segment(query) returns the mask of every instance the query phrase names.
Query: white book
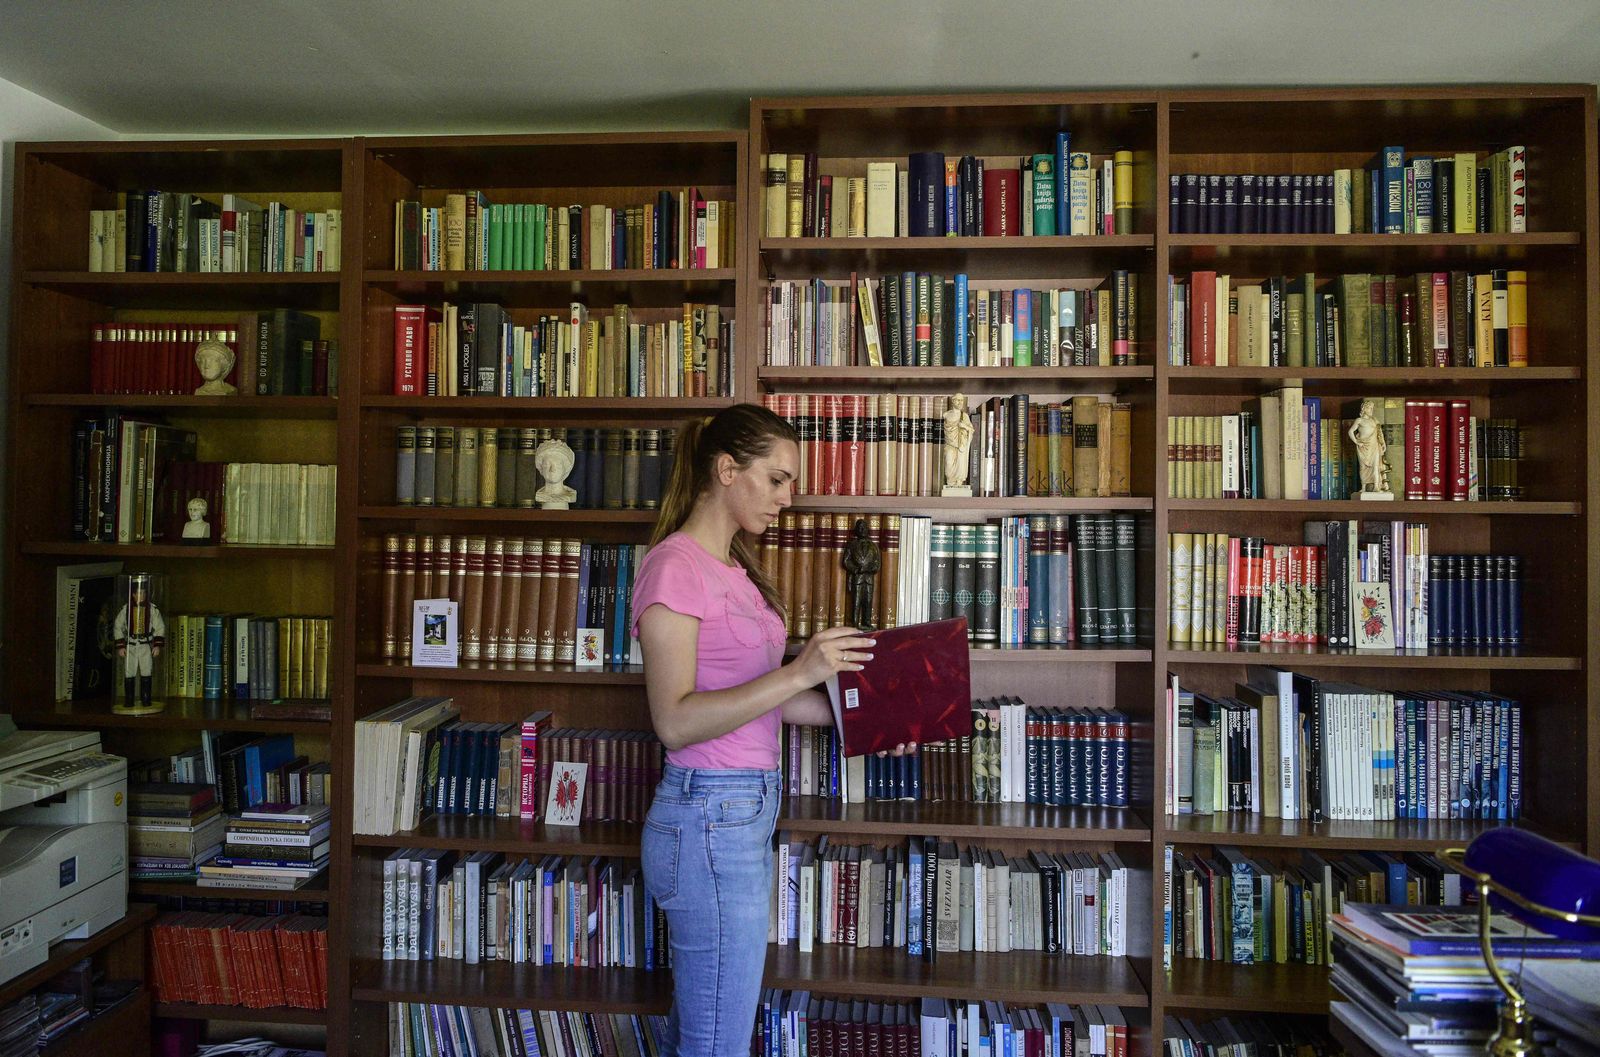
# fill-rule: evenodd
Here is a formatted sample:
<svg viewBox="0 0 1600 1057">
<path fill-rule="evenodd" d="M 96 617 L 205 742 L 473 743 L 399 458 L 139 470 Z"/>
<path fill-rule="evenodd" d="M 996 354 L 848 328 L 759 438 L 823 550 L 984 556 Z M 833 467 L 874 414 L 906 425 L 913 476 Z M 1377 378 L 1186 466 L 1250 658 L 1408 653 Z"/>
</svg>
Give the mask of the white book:
<svg viewBox="0 0 1600 1057">
<path fill-rule="evenodd" d="M 1352 194 L 1353 188 L 1352 173 L 1350 169 L 1340 168 L 1333 171 L 1333 194 L 1334 224 L 1333 233 L 1338 234 L 1352 234 Z"/>
<path fill-rule="evenodd" d="M 1231 365 L 1229 350 L 1231 318 L 1229 311 L 1230 298 L 1231 276 L 1226 274 L 1219 274 L 1216 279 L 1215 288 L 1216 299 L 1214 313 L 1214 338 L 1215 344 L 1214 365 L 1220 367 Z"/>
<path fill-rule="evenodd" d="M 780 946 L 788 946 L 788 925 L 790 905 L 789 884 L 790 844 L 780 837 L 776 850 L 776 867 L 773 871 L 774 889 L 771 918 L 769 925 L 768 943 L 775 942 Z"/>
<path fill-rule="evenodd" d="M 1221 416 L 1221 498 L 1239 498 L 1241 475 L 1240 454 L 1241 450 L 1240 439 L 1241 419 L 1237 413 Z"/>
<path fill-rule="evenodd" d="M 895 162 L 868 162 L 866 177 L 866 237 L 893 238 L 896 234 L 896 201 L 897 167 Z"/>
<path fill-rule="evenodd" d="M 902 238 L 909 234 L 909 170 L 900 169 L 896 171 L 897 189 L 897 229 L 896 234 Z"/>
</svg>

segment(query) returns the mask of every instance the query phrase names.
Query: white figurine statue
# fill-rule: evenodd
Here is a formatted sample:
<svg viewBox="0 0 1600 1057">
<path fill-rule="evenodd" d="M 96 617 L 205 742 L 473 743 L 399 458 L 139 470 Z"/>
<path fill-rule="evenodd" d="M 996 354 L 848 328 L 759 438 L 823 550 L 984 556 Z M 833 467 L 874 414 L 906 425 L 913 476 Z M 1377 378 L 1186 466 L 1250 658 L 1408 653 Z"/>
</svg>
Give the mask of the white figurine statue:
<svg viewBox="0 0 1600 1057">
<path fill-rule="evenodd" d="M 194 355 L 196 364 L 205 382 L 195 390 L 195 395 L 214 396 L 235 395 L 237 388 L 224 380 L 232 369 L 235 361 L 235 356 L 231 348 L 223 342 L 208 338 L 197 346 Z"/>
<path fill-rule="evenodd" d="M 182 540 L 203 543 L 209 542 L 211 538 L 211 527 L 206 520 L 208 509 L 207 499 L 201 497 L 193 497 L 187 503 L 186 507 L 188 518 L 182 529 Z"/>
<path fill-rule="evenodd" d="M 1352 424 L 1348 434 L 1356 449 L 1361 487 L 1355 498 L 1362 500 L 1393 500 L 1394 496 L 1388 477 L 1388 465 L 1385 457 L 1386 443 L 1381 426 L 1376 417 L 1377 403 L 1371 399 L 1364 399 L 1361 404 L 1359 416 Z"/>
<path fill-rule="evenodd" d="M 948 397 L 948 407 L 943 414 L 943 444 L 942 457 L 944 482 L 939 495 L 947 497 L 970 497 L 973 492 L 969 483 L 969 451 L 974 431 L 968 412 L 967 397 L 960 392 Z"/>
<path fill-rule="evenodd" d="M 534 454 L 535 467 L 545 483 L 535 492 L 535 498 L 541 509 L 567 509 L 578 493 L 573 488 L 563 483 L 572 470 L 575 462 L 571 448 L 563 441 L 552 439 L 540 444 Z"/>
</svg>

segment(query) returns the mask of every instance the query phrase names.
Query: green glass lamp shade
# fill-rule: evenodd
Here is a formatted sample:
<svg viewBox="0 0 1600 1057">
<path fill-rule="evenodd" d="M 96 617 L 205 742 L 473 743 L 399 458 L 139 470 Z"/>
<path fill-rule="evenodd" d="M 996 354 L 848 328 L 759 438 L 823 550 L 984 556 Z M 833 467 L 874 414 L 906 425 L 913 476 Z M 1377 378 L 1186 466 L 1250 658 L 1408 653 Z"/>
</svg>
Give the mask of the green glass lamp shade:
<svg viewBox="0 0 1600 1057">
<path fill-rule="evenodd" d="M 1479 835 L 1466 850 L 1464 861 L 1468 868 L 1491 876 L 1494 880 L 1527 901 L 1558 912 L 1600 916 L 1600 863 L 1533 833 L 1513 828 L 1496 828 Z M 1600 927 L 1535 914 L 1498 895 L 1492 895 L 1492 908 L 1552 935 L 1576 941 L 1600 941 Z"/>
</svg>

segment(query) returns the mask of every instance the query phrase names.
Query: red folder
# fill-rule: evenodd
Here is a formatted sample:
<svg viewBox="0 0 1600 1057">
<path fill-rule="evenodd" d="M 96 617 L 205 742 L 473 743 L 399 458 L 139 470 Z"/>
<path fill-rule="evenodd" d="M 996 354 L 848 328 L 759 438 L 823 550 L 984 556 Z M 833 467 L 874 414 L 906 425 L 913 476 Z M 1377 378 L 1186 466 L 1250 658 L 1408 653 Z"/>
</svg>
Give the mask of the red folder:
<svg viewBox="0 0 1600 1057">
<path fill-rule="evenodd" d="M 965 617 L 875 631 L 874 658 L 859 671 L 839 672 L 826 682 L 837 728 L 841 731 L 845 756 L 861 755 L 895 748 L 897 744 L 935 742 L 972 734 L 968 635 Z"/>
</svg>

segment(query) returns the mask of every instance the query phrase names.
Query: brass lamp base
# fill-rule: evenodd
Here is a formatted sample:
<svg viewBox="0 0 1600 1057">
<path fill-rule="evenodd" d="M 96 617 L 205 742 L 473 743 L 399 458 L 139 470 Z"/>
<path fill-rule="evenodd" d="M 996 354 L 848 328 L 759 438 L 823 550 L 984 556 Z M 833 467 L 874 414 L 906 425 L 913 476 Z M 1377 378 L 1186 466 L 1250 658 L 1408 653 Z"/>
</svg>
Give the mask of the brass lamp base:
<svg viewBox="0 0 1600 1057">
<path fill-rule="evenodd" d="M 1499 1022 L 1497 1030 L 1488 1043 L 1487 1052 L 1491 1057 L 1537 1057 L 1544 1051 L 1534 1038 L 1534 1021 L 1523 1001 L 1503 999 L 1499 1008 Z"/>
</svg>

